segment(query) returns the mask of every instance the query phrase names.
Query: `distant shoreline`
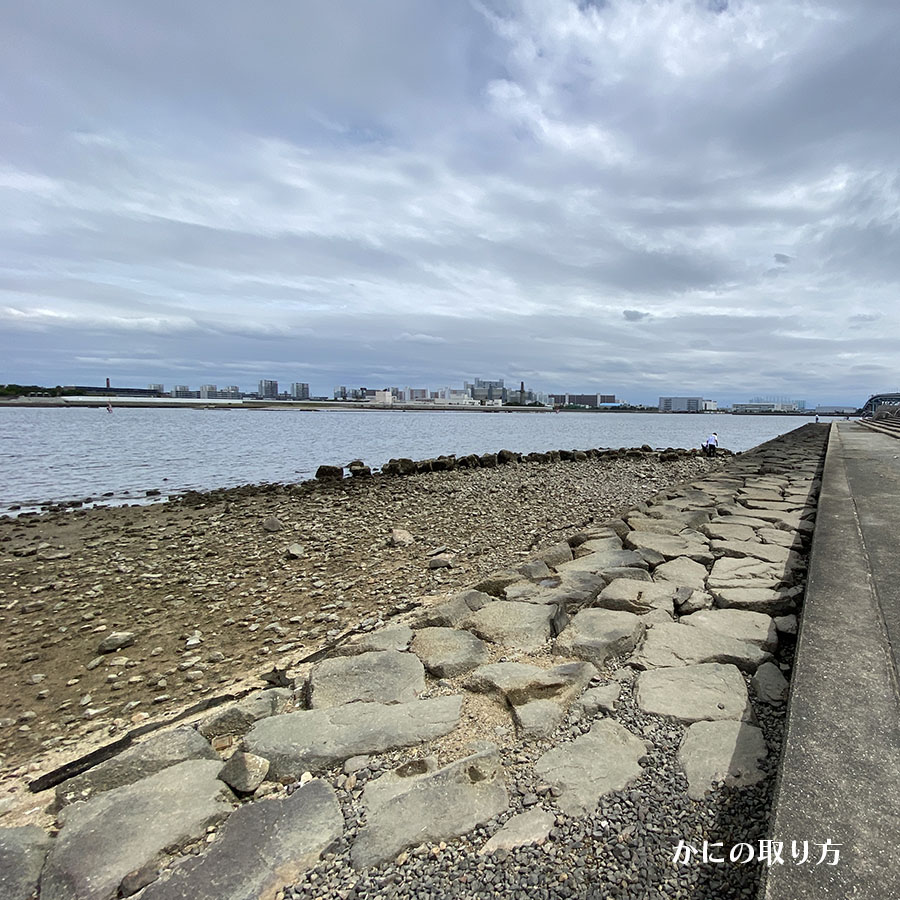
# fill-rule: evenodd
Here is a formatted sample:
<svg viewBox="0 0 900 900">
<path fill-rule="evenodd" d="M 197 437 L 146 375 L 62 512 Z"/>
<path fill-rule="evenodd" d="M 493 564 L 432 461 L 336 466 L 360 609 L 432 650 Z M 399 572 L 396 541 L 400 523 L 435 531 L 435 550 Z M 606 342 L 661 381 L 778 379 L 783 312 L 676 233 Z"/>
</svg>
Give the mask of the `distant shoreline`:
<svg viewBox="0 0 900 900">
<path fill-rule="evenodd" d="M 25 397 L 0 399 L 0 408 L 108 408 L 141 408 L 292 411 L 302 412 L 340 410 L 379 412 L 392 411 L 416 412 L 537 413 L 551 413 L 556 411 L 564 413 L 644 414 L 704 416 L 729 415 L 754 416 L 786 416 L 812 418 L 818 414 L 809 410 L 787 411 L 733 412 L 722 410 L 698 412 L 661 412 L 654 407 L 632 408 L 563 408 L 524 406 L 492 406 L 445 404 L 396 404 L 388 405 L 350 401 L 282 401 L 260 400 L 222 400 L 118 397 L 111 396 Z M 818 413 L 822 418 L 845 418 L 846 414 Z"/>
</svg>

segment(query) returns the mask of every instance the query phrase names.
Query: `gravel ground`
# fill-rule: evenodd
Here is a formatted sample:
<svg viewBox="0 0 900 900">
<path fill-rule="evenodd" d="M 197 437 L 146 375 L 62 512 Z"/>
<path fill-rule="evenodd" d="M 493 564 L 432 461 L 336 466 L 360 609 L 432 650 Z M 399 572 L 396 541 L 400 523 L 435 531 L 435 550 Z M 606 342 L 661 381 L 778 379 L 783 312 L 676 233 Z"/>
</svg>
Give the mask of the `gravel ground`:
<svg viewBox="0 0 900 900">
<path fill-rule="evenodd" d="M 363 815 L 357 801 L 366 780 L 416 756 L 409 754 L 386 755 L 358 774 L 353 792 L 345 790 L 345 776 L 337 769 L 328 776 L 339 795 L 348 828 L 335 851 L 283 893 L 286 899 L 361 900 L 412 898 L 419 900 L 444 900 L 448 898 L 574 898 L 592 900 L 627 898 L 690 898 L 694 900 L 734 900 L 754 897 L 759 887 L 760 865 L 712 864 L 677 865 L 672 861 L 680 839 L 700 848 L 703 840 L 724 843 L 725 855 L 736 842 L 757 843 L 766 836 L 767 820 L 781 747 L 785 711 L 752 701 L 768 746 L 764 781 L 739 791 L 721 787 L 703 802 L 688 799 L 686 780 L 675 759 L 685 728 L 638 710 L 627 682 L 617 709 L 611 717 L 650 743 L 644 775 L 627 789 L 603 796 L 595 813 L 575 818 L 560 814 L 549 786 L 533 778 L 532 765 L 549 747 L 587 732 L 595 720 L 572 713 L 549 741 L 520 742 L 501 751 L 504 766 L 510 775 L 510 809 L 501 817 L 451 843 L 427 844 L 399 856 L 397 861 L 356 873 L 349 865 L 349 849 Z M 479 856 L 478 850 L 506 819 L 537 805 L 556 813 L 556 825 L 545 844 Z M 794 646 L 785 643 L 777 661 L 789 661 Z M 602 672 L 605 681 L 612 669 Z"/>
</svg>

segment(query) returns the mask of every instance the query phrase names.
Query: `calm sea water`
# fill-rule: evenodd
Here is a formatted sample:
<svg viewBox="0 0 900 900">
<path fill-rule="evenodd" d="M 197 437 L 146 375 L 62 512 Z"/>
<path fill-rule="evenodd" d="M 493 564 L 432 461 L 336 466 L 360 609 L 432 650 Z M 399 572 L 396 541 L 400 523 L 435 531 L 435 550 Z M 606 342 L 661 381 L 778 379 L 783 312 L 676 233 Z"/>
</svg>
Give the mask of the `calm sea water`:
<svg viewBox="0 0 900 900">
<path fill-rule="evenodd" d="M 376 468 L 392 457 L 424 458 L 441 454 L 485 453 L 505 448 L 520 452 L 601 447 L 698 447 L 712 429 L 718 432 L 721 446 L 742 451 L 802 425 L 809 420 L 793 417 L 696 416 L 647 414 L 415 412 L 387 411 L 298 411 L 117 408 L 111 415 L 103 409 L 40 408 L 0 408 L 0 514 L 16 503 L 27 509 L 45 503 L 92 497 L 107 503 L 138 502 L 150 488 L 166 494 L 263 482 L 294 482 L 311 477 L 321 463 L 344 465 L 357 457 Z"/>
</svg>

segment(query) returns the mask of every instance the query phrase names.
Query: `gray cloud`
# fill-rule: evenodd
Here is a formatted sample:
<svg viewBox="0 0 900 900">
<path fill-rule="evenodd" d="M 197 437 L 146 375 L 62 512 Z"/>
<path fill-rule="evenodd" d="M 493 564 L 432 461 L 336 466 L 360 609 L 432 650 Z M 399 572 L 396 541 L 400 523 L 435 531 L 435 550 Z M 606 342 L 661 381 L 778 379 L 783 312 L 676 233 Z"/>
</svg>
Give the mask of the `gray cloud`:
<svg viewBox="0 0 900 900">
<path fill-rule="evenodd" d="M 886 334 L 898 334 L 900 183 L 892 171 L 900 130 L 896 92 L 900 61 L 893 46 L 900 10 L 884 2 L 641 3 L 636 0 L 474 0 L 469 4 L 419 0 L 306 5 L 274 0 L 262 13 L 234 0 L 132 5 L 96 0 L 74 7 L 0 0 L 7 50 L 0 59 L 6 93 L 0 113 L 0 381 L 237 382 L 249 388 L 261 376 L 308 381 L 321 393 L 337 382 L 447 384 L 478 375 L 521 379 L 541 390 L 603 388 L 636 402 L 690 389 L 726 402 L 768 392 L 843 403 L 900 381 L 900 362 Z"/>
</svg>

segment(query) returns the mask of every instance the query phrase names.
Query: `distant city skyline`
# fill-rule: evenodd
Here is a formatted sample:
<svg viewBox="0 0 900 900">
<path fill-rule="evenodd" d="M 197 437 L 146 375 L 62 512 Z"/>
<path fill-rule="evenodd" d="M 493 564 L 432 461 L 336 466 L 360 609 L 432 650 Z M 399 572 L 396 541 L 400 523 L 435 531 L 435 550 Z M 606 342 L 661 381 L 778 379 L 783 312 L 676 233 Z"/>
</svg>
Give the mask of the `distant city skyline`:
<svg viewBox="0 0 900 900">
<path fill-rule="evenodd" d="M 659 0 L 411 0 L 241 3 L 0 0 L 4 53 L 0 55 L 0 381 L 219 384 L 251 389 L 264 379 L 307 383 L 321 396 L 338 385 L 456 385 L 480 371 L 549 392 L 595 389 L 651 406 L 661 395 L 710 397 L 726 404 L 765 394 L 848 405 L 900 386 L 900 255 L 896 251 L 900 198 L 895 151 L 900 142 L 900 5 L 879 0 Z"/>
<path fill-rule="evenodd" d="M 487 380 L 477 377 L 463 379 L 455 384 L 446 380 L 435 383 L 405 383 L 398 380 L 357 384 L 348 379 L 341 379 L 342 385 L 333 384 L 320 390 L 315 382 L 282 381 L 275 378 L 260 379 L 254 384 L 247 380 L 240 384 L 225 385 L 217 381 L 209 381 L 202 384 L 180 382 L 133 379 L 134 383 L 119 383 L 111 379 L 111 387 L 156 390 L 173 396 L 195 394 L 201 399 L 225 399 L 242 394 L 264 397 L 289 396 L 295 399 L 325 398 L 334 400 L 340 387 L 344 388 L 347 394 L 365 388 L 373 392 L 394 389 L 403 392 L 410 389 L 423 392 L 426 399 L 431 393 L 449 390 L 458 393 L 463 386 L 471 387 L 473 383 L 505 385 L 510 394 L 516 394 L 523 382 L 527 393 L 541 396 L 543 402 L 552 403 L 554 397 L 562 395 L 596 395 L 600 403 L 661 407 L 661 400 L 697 400 L 701 409 L 705 400 L 709 410 L 741 404 L 745 405 L 771 403 L 784 408 L 809 408 L 830 405 L 860 407 L 877 389 L 872 389 L 857 397 L 842 398 L 829 395 L 811 398 L 788 392 L 762 394 L 749 391 L 733 397 L 711 391 L 695 394 L 671 391 L 643 399 L 614 392 L 603 387 L 571 385 L 564 389 L 548 390 L 520 379 L 499 378 Z M 80 382 L 86 386 L 101 387 L 106 379 Z M 49 387 L 75 385 L 71 379 L 42 386 Z M 16 378 L 9 383 L 38 384 L 34 379 Z M 667 407 L 679 411 L 695 408 L 676 403 Z"/>
</svg>

